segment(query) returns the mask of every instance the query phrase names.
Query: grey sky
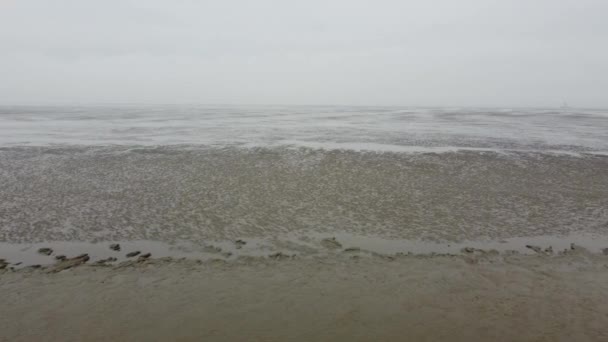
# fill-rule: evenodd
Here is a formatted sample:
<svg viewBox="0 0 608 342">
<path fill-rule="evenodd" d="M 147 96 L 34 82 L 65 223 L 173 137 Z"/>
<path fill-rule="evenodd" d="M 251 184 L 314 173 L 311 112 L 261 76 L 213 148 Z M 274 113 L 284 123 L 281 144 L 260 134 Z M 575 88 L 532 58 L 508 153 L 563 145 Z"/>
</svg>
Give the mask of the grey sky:
<svg viewBox="0 0 608 342">
<path fill-rule="evenodd" d="M 0 103 L 86 102 L 217 103 L 240 104 L 336 104 L 477 106 L 559 106 L 564 99 L 574 106 L 608 107 L 608 1 L 604 0 L 372 0 L 309 0 L 305 1 L 233 0 L 216 1 L 106 0 L 0 0 Z"/>
</svg>

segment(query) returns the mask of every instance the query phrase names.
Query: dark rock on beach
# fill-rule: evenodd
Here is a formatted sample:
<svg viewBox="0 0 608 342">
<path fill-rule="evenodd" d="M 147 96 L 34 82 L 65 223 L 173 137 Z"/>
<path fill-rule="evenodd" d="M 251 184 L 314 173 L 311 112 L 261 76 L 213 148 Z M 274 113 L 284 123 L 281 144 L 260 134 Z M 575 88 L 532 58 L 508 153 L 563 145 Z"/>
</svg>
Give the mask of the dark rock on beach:
<svg viewBox="0 0 608 342">
<path fill-rule="evenodd" d="M 68 258 L 64 255 L 59 255 L 55 256 L 55 259 L 58 260 L 62 261 L 67 259 Z"/>
<path fill-rule="evenodd" d="M 326 248 L 329 249 L 337 249 L 342 248 L 342 244 L 337 241 L 335 237 L 331 237 L 333 238 L 326 238 L 322 240 L 321 241 L 321 245 Z"/>
<path fill-rule="evenodd" d="M 49 256 L 50 255 L 53 253 L 53 249 L 49 248 L 40 248 L 39 250 L 38 248 L 38 253 L 41 254 Z"/>
<path fill-rule="evenodd" d="M 106 264 L 117 261 L 117 258 L 113 257 L 107 257 L 109 258 L 99 260 L 94 263 L 94 265 L 99 266 L 110 266 Z"/>
<path fill-rule="evenodd" d="M 536 253 L 542 253 L 542 248 L 538 247 L 539 246 L 530 245 L 526 245 L 525 247 L 532 250 Z"/>
<path fill-rule="evenodd" d="M 50 274 L 51 273 L 55 273 L 64 270 L 79 266 L 85 263 L 90 260 L 90 258 L 88 254 L 83 254 L 76 257 L 62 260 L 58 261 L 58 263 L 53 267 L 49 269 Z"/>
<path fill-rule="evenodd" d="M 90 258 L 88 254 L 84 253 L 85 254 L 82 254 L 74 258 L 75 259 L 80 259 L 85 261 L 85 262 L 89 260 L 90 260 Z"/>
<path fill-rule="evenodd" d="M 236 249 L 241 249 L 245 244 L 246 246 L 246 241 L 239 239 L 234 242 L 236 246 Z"/>
<path fill-rule="evenodd" d="M 137 261 L 140 262 L 142 262 L 148 259 L 149 257 L 150 259 L 151 253 L 147 253 L 145 254 L 140 255 Z"/>
<path fill-rule="evenodd" d="M 276 260 L 280 260 L 294 257 L 292 256 L 290 256 L 281 252 L 277 252 L 272 254 L 271 255 L 270 253 L 269 258 Z"/>
<path fill-rule="evenodd" d="M 135 261 L 131 260 L 127 260 L 120 263 L 116 266 L 117 269 L 131 267 L 136 265 L 138 263 Z"/>
<path fill-rule="evenodd" d="M 121 249 L 121 248 L 120 244 L 112 244 L 108 247 L 112 250 L 115 251 L 120 251 Z"/>
<path fill-rule="evenodd" d="M 499 253 L 497 250 L 493 249 L 485 249 L 469 247 L 465 247 L 461 249 L 461 253 L 470 254 L 474 254 L 477 256 L 486 256 L 486 257 L 498 255 Z M 451 254 L 437 254 L 440 256 L 451 256 Z M 431 255 L 433 255 L 432 252 Z"/>
<path fill-rule="evenodd" d="M 134 257 L 140 254 L 142 252 L 138 251 L 134 251 L 134 252 L 127 253 L 126 256 L 127 257 Z"/>
</svg>

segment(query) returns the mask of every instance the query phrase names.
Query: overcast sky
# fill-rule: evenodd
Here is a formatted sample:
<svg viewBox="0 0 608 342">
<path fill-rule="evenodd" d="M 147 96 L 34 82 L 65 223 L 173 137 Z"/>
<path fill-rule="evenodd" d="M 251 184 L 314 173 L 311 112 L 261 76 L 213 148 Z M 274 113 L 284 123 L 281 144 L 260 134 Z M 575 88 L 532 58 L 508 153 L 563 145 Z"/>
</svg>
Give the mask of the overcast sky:
<svg viewBox="0 0 608 342">
<path fill-rule="evenodd" d="M 205 1 L 183 0 L 0 0 L 0 103 L 142 103 L 285 104 L 327 104 L 439 106 L 560 106 L 565 99 L 571 106 L 608 107 L 608 0 L 313 0 L 300 1 L 240 0 Z"/>
</svg>

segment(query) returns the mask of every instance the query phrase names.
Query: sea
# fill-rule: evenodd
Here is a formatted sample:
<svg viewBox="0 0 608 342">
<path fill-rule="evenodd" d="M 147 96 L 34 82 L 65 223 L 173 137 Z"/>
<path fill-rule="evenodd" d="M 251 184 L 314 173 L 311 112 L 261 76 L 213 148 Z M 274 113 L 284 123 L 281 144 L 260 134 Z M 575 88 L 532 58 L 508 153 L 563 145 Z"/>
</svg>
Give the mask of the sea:
<svg viewBox="0 0 608 342">
<path fill-rule="evenodd" d="M 45 106 L 0 106 L 0 257 L 41 262 L 34 251 L 42 245 L 74 253 L 87 250 L 104 256 L 111 241 L 133 249 L 151 250 L 158 255 L 189 255 L 193 253 L 228 259 L 250 254 L 261 255 L 280 252 L 292 256 L 341 251 L 399 253 L 422 253 L 457 250 L 466 245 L 526 251 L 526 243 L 565 249 L 573 242 L 598 251 L 608 246 L 608 110 L 567 108 L 440 108 L 321 106 L 127 105 Z"/>
</svg>

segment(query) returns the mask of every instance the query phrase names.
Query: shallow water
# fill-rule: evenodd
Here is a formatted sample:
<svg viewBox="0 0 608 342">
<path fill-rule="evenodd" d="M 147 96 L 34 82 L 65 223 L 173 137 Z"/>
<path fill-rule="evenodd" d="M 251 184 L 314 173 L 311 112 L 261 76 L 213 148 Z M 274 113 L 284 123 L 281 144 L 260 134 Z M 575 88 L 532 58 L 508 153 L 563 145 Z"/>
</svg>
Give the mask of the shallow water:
<svg viewBox="0 0 608 342">
<path fill-rule="evenodd" d="M 0 107 L 0 242 L 28 244 L 47 241 L 66 242 L 147 241 L 176 245 L 185 241 L 200 247 L 217 240 L 227 244 L 236 239 L 265 239 L 288 236 L 345 236 L 403 242 L 410 251 L 427 243 L 445 245 L 479 241 L 490 245 L 502 240 L 536 237 L 558 237 L 565 243 L 569 236 L 594 236 L 601 241 L 608 229 L 608 114 L 595 110 L 519 110 L 328 107 L 253 107 L 150 106 L 98 107 Z"/>
<path fill-rule="evenodd" d="M 371 107 L 325 106 L 256 106 L 138 105 L 100 106 L 0 106 L 0 146 L 77 145 L 159 145 L 282 146 L 289 145 L 315 147 L 395 151 L 407 151 L 429 149 L 438 151 L 457 148 L 502 150 L 510 149 L 607 153 L 608 149 L 608 111 L 587 109 L 514 109 Z"/>
<path fill-rule="evenodd" d="M 163 147 L 143 148 L 121 147 L 4 148 L 0 153 L 2 200 L 0 207 L 0 239 L 7 242 L 128 240 L 197 241 L 275 236 L 282 233 L 337 232 L 416 240 L 454 241 L 525 236 L 567 234 L 577 232 L 604 233 L 608 225 L 608 157 L 589 155 L 580 157 L 534 153 L 461 152 L 430 154 L 385 153 L 274 148 L 200 148 Z"/>
</svg>

